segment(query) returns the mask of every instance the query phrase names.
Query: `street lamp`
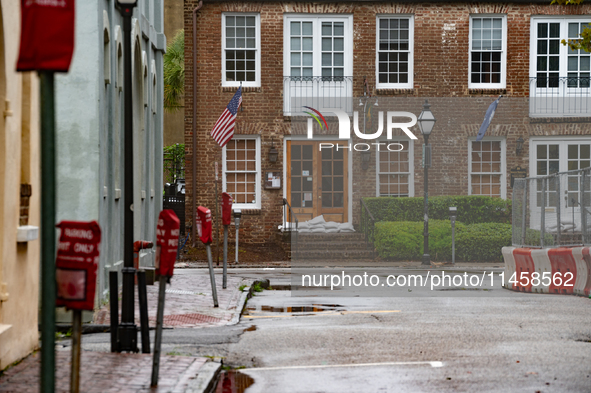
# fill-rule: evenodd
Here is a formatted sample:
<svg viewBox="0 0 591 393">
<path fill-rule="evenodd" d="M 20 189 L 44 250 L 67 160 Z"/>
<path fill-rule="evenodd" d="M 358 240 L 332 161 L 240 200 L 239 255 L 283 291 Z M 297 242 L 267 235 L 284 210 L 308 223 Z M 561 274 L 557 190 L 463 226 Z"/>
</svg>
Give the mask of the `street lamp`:
<svg viewBox="0 0 591 393">
<path fill-rule="evenodd" d="M 423 110 L 420 114 L 417 121 L 421 132 L 424 138 L 423 153 L 424 179 L 424 252 L 422 260 L 422 265 L 430 265 L 430 259 L 428 241 L 429 234 L 428 229 L 428 169 L 431 165 L 431 147 L 428 143 L 428 139 L 433 129 L 436 120 L 434 117 L 427 99 L 423 106 Z"/>
<path fill-rule="evenodd" d="M 138 352 L 137 341 L 137 327 L 134 321 L 135 317 L 134 304 L 134 279 L 136 271 L 134 267 L 133 232 L 133 152 L 133 118 L 132 93 L 131 33 L 131 20 L 134 8 L 137 4 L 137 0 L 117 0 L 116 5 L 123 17 L 124 59 L 124 167 L 124 264 L 122 270 L 123 281 L 121 322 L 119 326 L 117 343 L 118 351 Z M 138 214 L 141 210 L 138 205 L 137 210 Z"/>
</svg>

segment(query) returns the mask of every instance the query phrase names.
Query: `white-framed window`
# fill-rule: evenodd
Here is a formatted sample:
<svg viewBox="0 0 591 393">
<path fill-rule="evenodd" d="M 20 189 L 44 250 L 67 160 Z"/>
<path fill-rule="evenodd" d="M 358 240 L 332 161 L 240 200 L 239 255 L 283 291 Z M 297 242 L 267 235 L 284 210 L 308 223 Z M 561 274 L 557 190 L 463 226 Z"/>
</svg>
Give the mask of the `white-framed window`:
<svg viewBox="0 0 591 393">
<path fill-rule="evenodd" d="M 327 81 L 335 80 L 340 81 L 343 77 L 352 76 L 352 16 L 342 16 L 314 15 L 306 14 L 304 15 L 286 15 L 284 22 L 284 75 L 294 78 L 303 77 L 321 77 Z"/>
<path fill-rule="evenodd" d="M 530 76 L 536 79 L 535 87 L 546 89 L 559 88 L 562 82 L 569 88 L 589 88 L 591 54 L 581 50 L 573 50 L 561 43 L 562 38 L 577 39 L 584 28 L 591 23 L 591 16 L 585 19 L 568 17 L 559 18 L 553 17 L 533 17 L 531 28 L 531 41 Z"/>
<path fill-rule="evenodd" d="M 235 135 L 223 149 L 223 190 L 233 196 L 233 207 L 239 209 L 261 209 L 261 149 L 259 136 L 243 136 Z"/>
<path fill-rule="evenodd" d="M 261 84 L 260 73 L 261 68 L 260 59 L 260 14 L 256 13 L 222 13 L 222 86 L 239 86 L 242 81 L 242 86 L 251 87 L 259 87 Z"/>
<path fill-rule="evenodd" d="M 506 15 L 483 15 L 479 14 L 470 16 L 469 52 L 469 88 L 506 88 L 507 23 Z"/>
<path fill-rule="evenodd" d="M 530 140 L 530 176 L 544 176 L 551 175 L 555 173 L 587 168 L 591 166 L 591 137 L 578 138 L 571 138 L 542 137 Z M 561 193 L 565 195 L 565 207 L 578 207 L 580 189 L 579 175 L 568 176 L 568 181 L 560 186 L 565 188 Z M 556 182 L 548 182 L 546 192 L 545 207 L 554 207 L 557 205 L 556 186 Z M 543 199 L 542 196 L 542 183 L 538 182 L 538 188 L 536 198 L 536 206 L 541 207 Z"/>
<path fill-rule="evenodd" d="M 502 138 L 487 137 L 480 141 L 473 139 L 469 139 L 468 144 L 469 157 L 468 166 L 468 187 L 469 195 L 481 195 L 495 197 L 506 198 L 506 140 Z"/>
<path fill-rule="evenodd" d="M 411 15 L 378 15 L 376 25 L 377 30 L 376 35 L 376 88 L 413 88 L 413 54 L 414 32 L 414 17 Z"/>
<path fill-rule="evenodd" d="M 398 140 L 381 140 L 380 151 L 376 153 L 376 196 L 410 197 L 414 196 L 414 166 L 413 141 L 408 139 L 402 139 Z"/>
<path fill-rule="evenodd" d="M 577 39 L 584 28 L 591 23 L 591 17 L 571 16 L 542 16 L 532 17 L 530 29 L 530 116 L 554 117 L 573 116 L 588 116 L 591 112 L 591 87 L 590 83 L 591 69 L 591 54 L 585 51 L 573 50 L 561 43 L 562 39 Z"/>
</svg>

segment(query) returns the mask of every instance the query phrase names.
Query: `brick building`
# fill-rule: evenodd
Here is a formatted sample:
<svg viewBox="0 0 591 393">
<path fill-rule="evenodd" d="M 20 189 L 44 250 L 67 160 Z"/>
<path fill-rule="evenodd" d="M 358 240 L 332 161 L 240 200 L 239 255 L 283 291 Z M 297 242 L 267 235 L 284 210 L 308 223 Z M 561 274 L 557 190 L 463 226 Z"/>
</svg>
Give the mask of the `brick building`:
<svg viewBox="0 0 591 393">
<path fill-rule="evenodd" d="M 384 131 L 379 142 L 365 140 L 351 130 L 352 139 L 337 142 L 351 147 L 340 149 L 321 149 L 323 143 L 337 144 L 336 118 L 328 112 L 326 125 L 314 122 L 312 139 L 307 138 L 308 119 L 312 119 L 301 106 L 322 107 L 323 100 L 338 101 L 362 134 L 373 134 L 382 116 L 386 130 L 388 111 L 407 111 L 419 116 L 426 98 L 437 121 L 429 140 L 433 150 L 429 181 L 429 195 L 483 195 L 511 198 L 511 174 L 524 169 L 529 177 L 589 166 L 591 138 L 590 54 L 569 50 L 559 40 L 574 37 L 591 21 L 591 5 L 557 6 L 546 0 L 512 2 L 420 1 L 389 2 L 375 1 L 326 2 L 226 1 L 185 1 L 186 77 L 185 141 L 187 148 L 187 217 L 192 217 L 192 201 L 214 209 L 214 162 L 220 164 L 221 189 L 232 194 L 243 213 L 243 240 L 261 244 L 273 239 L 283 221 L 283 197 L 287 200 L 301 222 L 322 214 L 326 220 L 358 224 L 361 196 L 423 196 L 422 137 L 417 125 L 411 128 L 416 140 L 397 129 L 388 142 Z M 221 150 L 208 133 L 242 82 L 243 110 L 238 113 L 234 140 Z M 493 122 L 482 142 L 474 141 L 488 106 L 502 94 Z M 354 150 L 358 143 L 368 143 L 368 153 Z M 268 154 L 275 147 L 279 158 L 273 163 Z M 383 148 L 389 143 L 396 143 L 395 152 Z M 193 156 L 196 160 L 196 172 L 192 174 Z M 193 153 L 193 132 L 196 136 L 196 149 Z M 274 188 L 269 176 L 276 178 Z"/>
</svg>

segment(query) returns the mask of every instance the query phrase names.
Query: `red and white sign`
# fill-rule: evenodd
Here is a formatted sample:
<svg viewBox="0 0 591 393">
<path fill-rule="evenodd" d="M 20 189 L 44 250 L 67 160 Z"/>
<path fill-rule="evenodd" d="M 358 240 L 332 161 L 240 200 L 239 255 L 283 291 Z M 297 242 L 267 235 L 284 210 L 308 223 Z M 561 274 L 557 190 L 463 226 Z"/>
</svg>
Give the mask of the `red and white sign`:
<svg viewBox="0 0 591 393">
<path fill-rule="evenodd" d="M 161 212 L 159 216 L 156 234 L 157 236 L 157 243 L 155 265 L 157 275 L 171 277 L 173 276 L 174 264 L 176 260 L 178 247 L 178 243 L 180 231 L 180 221 L 172 209 L 166 209 Z"/>
<path fill-rule="evenodd" d="M 93 310 L 96 285 L 96 278 L 99 259 L 99 247 L 101 239 L 101 231 L 97 221 L 87 222 L 63 221 L 56 226 L 61 229 L 57 252 L 56 267 L 57 294 L 56 305 L 78 310 Z"/>
<path fill-rule="evenodd" d="M 198 206 L 198 212 L 196 225 L 197 227 L 197 232 L 200 239 L 204 244 L 208 244 L 212 243 L 212 222 L 211 213 L 210 209 L 206 208 L 202 206 Z"/>
<path fill-rule="evenodd" d="M 61 72 L 68 72 L 74 49 L 75 17 L 75 0 L 21 0 L 21 35 L 20 50 L 17 65 L 17 71 L 43 70 Z"/>
</svg>

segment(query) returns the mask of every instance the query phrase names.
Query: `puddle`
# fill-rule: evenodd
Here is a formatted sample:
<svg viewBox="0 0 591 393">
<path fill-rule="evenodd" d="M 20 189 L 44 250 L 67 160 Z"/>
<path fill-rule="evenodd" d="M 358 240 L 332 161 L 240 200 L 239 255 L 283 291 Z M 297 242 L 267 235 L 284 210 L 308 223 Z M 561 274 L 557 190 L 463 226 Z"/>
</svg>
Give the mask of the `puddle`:
<svg viewBox="0 0 591 393">
<path fill-rule="evenodd" d="M 242 393 L 250 386 L 254 383 L 254 379 L 247 375 L 234 370 L 224 371 L 219 376 L 215 393 Z"/>
<path fill-rule="evenodd" d="M 257 330 L 255 325 L 251 325 L 251 326 L 243 330 L 244 332 L 249 331 L 255 331 Z"/>
<path fill-rule="evenodd" d="M 315 304 L 307 306 L 298 306 L 276 307 L 265 305 L 259 307 L 251 306 L 247 307 L 247 314 L 251 314 L 261 312 L 284 313 L 295 313 L 306 312 L 308 313 L 313 312 L 336 311 L 334 310 L 344 309 L 344 306 L 336 304 Z"/>
</svg>

